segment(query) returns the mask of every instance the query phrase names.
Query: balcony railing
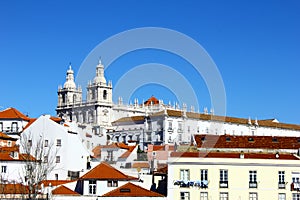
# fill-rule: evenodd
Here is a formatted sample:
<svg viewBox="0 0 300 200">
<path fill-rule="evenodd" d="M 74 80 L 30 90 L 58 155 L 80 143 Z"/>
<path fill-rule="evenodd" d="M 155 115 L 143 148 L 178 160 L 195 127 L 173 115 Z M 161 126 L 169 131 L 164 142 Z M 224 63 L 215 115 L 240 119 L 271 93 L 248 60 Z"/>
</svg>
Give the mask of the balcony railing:
<svg viewBox="0 0 300 200">
<path fill-rule="evenodd" d="M 219 184 L 220 184 L 220 188 L 228 188 L 228 181 L 220 181 Z"/>
<path fill-rule="evenodd" d="M 208 182 L 207 180 L 199 181 L 201 180 L 195 181 L 190 181 L 176 180 L 175 182 L 174 180 L 174 185 L 176 185 L 182 188 L 196 187 L 198 188 L 207 189 L 208 187 Z"/>
<path fill-rule="evenodd" d="M 249 188 L 257 188 L 257 182 L 249 182 Z"/>
<path fill-rule="evenodd" d="M 283 182 L 281 183 L 280 181 L 278 184 L 278 189 L 285 189 L 285 183 Z"/>
</svg>

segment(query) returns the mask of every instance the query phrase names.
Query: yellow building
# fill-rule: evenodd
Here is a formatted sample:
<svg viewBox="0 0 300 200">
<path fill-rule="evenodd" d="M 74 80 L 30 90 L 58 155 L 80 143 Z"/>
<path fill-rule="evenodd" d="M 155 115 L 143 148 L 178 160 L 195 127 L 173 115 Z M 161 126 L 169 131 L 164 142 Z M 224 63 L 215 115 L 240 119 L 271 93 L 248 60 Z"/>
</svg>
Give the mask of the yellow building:
<svg viewBox="0 0 300 200">
<path fill-rule="evenodd" d="M 177 200 L 228 200 L 255 200 L 259 199 L 264 200 L 300 200 L 300 159 L 297 155 L 287 154 L 254 153 L 218 152 L 201 153 L 183 152 L 173 152 L 168 161 L 168 199 Z"/>
</svg>

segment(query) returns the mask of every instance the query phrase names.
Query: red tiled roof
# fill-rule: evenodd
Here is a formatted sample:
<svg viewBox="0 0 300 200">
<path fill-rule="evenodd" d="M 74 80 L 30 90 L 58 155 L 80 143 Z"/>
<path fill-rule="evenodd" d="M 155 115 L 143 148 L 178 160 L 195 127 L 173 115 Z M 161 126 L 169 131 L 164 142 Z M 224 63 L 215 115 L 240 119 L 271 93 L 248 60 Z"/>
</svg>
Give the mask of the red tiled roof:
<svg viewBox="0 0 300 200">
<path fill-rule="evenodd" d="M 19 140 L 17 138 L 13 138 L 4 133 L 0 132 L 0 139 L 5 140 L 10 140 L 14 141 Z"/>
<path fill-rule="evenodd" d="M 23 131 L 26 129 L 32 124 L 36 121 L 36 118 L 30 118 L 29 121 L 23 129 Z"/>
<path fill-rule="evenodd" d="M 277 137 L 269 136 L 243 136 L 221 135 L 207 135 L 203 134 L 205 135 L 195 135 L 195 139 L 198 148 L 246 148 L 269 149 L 299 149 L 300 147 L 300 137 L 285 137 L 275 136 Z"/>
<path fill-rule="evenodd" d="M 58 123 L 62 121 L 62 118 L 58 117 L 51 116 L 50 119 L 53 120 L 53 121 Z"/>
<path fill-rule="evenodd" d="M 81 179 L 88 179 L 107 180 L 112 180 L 110 179 L 119 180 L 138 180 L 138 178 L 132 177 L 124 174 L 108 164 L 104 162 L 102 162 L 94 168 L 81 177 Z"/>
<path fill-rule="evenodd" d="M 1 152 L 0 155 L 0 161 L 35 161 L 36 159 L 32 156 L 28 154 L 19 154 L 19 157 L 14 159 L 14 158 L 11 157 L 10 152 Z"/>
<path fill-rule="evenodd" d="M 124 117 L 117 120 L 111 123 L 129 122 L 138 123 L 144 122 L 145 118 L 145 116 L 133 116 L 129 117 Z"/>
<path fill-rule="evenodd" d="M 135 162 L 134 164 L 133 162 L 132 168 L 150 168 L 150 166 L 148 162 Z"/>
<path fill-rule="evenodd" d="M 153 96 L 152 95 L 149 99 L 144 102 L 144 105 L 148 105 L 147 106 L 152 104 L 153 105 L 158 105 L 159 104 L 159 100 L 157 98 Z"/>
<path fill-rule="evenodd" d="M 1 192 L 1 194 L 27 194 L 28 192 L 28 187 L 24 185 L 17 183 L 13 184 L 0 184 Z"/>
<path fill-rule="evenodd" d="M 62 185 L 58 187 L 52 191 L 52 194 L 55 195 L 60 195 L 75 196 L 80 196 L 80 194 Z"/>
<path fill-rule="evenodd" d="M 136 146 L 129 146 L 123 143 L 117 143 L 118 146 L 123 149 L 127 149 L 128 150 L 119 157 L 120 158 L 126 158 L 132 153 Z"/>
<path fill-rule="evenodd" d="M 101 156 L 101 146 L 97 146 L 93 148 L 92 153 L 93 151 L 93 156 L 96 158 L 100 158 Z"/>
<path fill-rule="evenodd" d="M 104 197 L 164 197 L 164 196 L 160 194 L 146 189 L 134 184 L 129 182 L 124 185 L 113 190 L 101 196 Z"/>
<path fill-rule="evenodd" d="M 228 152 L 172 152 L 171 155 L 171 157 L 192 157 L 211 158 L 240 158 L 240 153 Z M 299 160 L 299 158 L 292 154 L 279 154 L 279 156 L 280 157 L 276 158 L 276 154 L 266 153 L 244 153 L 244 159 L 272 159 L 291 160 Z"/>
<path fill-rule="evenodd" d="M 8 108 L 0 112 L 0 119 L 22 119 L 26 121 L 29 121 L 30 118 L 18 111 L 17 109 L 13 108 Z"/>
<path fill-rule="evenodd" d="M 44 184 L 44 187 L 46 187 L 50 185 L 51 182 L 51 186 L 57 186 L 68 183 L 76 181 L 74 180 L 44 180 L 40 182 L 40 184 Z"/>
<path fill-rule="evenodd" d="M 8 152 L 18 151 L 19 153 L 19 147 L 18 146 L 14 146 L 12 147 L 0 147 L 0 151 L 1 153 Z"/>
</svg>

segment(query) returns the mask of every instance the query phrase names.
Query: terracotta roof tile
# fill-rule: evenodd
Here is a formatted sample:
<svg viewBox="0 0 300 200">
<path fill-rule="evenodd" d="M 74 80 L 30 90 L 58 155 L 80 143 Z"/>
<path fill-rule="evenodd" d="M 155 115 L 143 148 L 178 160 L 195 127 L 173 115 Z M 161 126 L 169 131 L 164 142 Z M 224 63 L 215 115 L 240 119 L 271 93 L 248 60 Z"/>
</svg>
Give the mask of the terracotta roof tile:
<svg viewBox="0 0 300 200">
<path fill-rule="evenodd" d="M 51 186 L 57 186 L 68 183 L 76 181 L 74 180 L 44 180 L 39 184 L 44 184 L 45 187 L 49 186 L 51 182 Z"/>
<path fill-rule="evenodd" d="M 148 106 L 152 104 L 153 105 L 158 105 L 159 104 L 159 100 L 155 97 L 153 96 L 152 95 L 149 99 L 144 102 L 145 103 L 143 104 Z"/>
<path fill-rule="evenodd" d="M 33 161 L 37 160 L 32 156 L 28 154 L 19 154 L 18 158 L 13 158 L 10 154 L 10 152 L 1 152 L 0 155 L 0 161 L 30 161 L 28 160 Z"/>
<path fill-rule="evenodd" d="M 26 121 L 29 121 L 30 118 L 23 114 L 21 112 L 14 108 L 8 108 L 0 112 L 0 119 L 22 119 Z"/>
<path fill-rule="evenodd" d="M 148 162 L 135 162 L 134 164 L 133 162 L 132 168 L 150 168 L 150 166 Z"/>
<path fill-rule="evenodd" d="M 211 158 L 240 158 L 240 153 L 228 152 L 172 152 L 171 155 L 171 157 L 192 157 Z M 278 158 L 276 158 L 276 154 L 266 153 L 244 153 L 244 159 L 271 159 L 290 160 L 299 160 L 299 158 L 294 155 L 290 154 L 280 154 Z"/>
<path fill-rule="evenodd" d="M 80 196 L 80 194 L 62 185 L 58 187 L 52 191 L 52 194 L 55 195 L 62 195 L 66 196 L 64 195 L 71 196 Z"/>
<path fill-rule="evenodd" d="M 19 153 L 19 146 L 15 146 L 11 147 L 0 147 L 0 151 L 1 153 L 8 152 L 18 151 Z"/>
<path fill-rule="evenodd" d="M 134 184 L 129 182 L 124 185 L 113 190 L 101 196 L 106 197 L 164 197 L 164 196 L 160 194 L 146 189 Z"/>
<path fill-rule="evenodd" d="M 195 139 L 198 148 L 245 148 L 268 149 L 299 149 L 300 147 L 300 137 L 283 137 L 275 136 L 277 137 L 269 136 L 243 136 L 221 135 L 207 135 L 203 134 L 205 135 L 195 135 Z"/>
<path fill-rule="evenodd" d="M 19 140 L 17 138 L 13 138 L 2 132 L 0 132 L 0 139 L 5 140 L 10 140 L 14 141 Z"/>
<path fill-rule="evenodd" d="M 144 122 L 144 118 L 146 117 L 143 116 L 133 116 L 129 117 L 124 117 L 117 120 L 111 123 L 118 123 L 127 122 L 138 123 L 142 123 Z"/>
<path fill-rule="evenodd" d="M 94 168 L 81 177 L 80 179 L 88 179 L 107 180 L 112 180 L 110 179 L 119 180 L 138 180 L 138 178 L 132 177 L 124 174 L 108 164 L 109 163 L 102 162 Z"/>
<path fill-rule="evenodd" d="M 17 183 L 15 184 L 0 184 L 1 192 L 1 194 L 24 194 L 28 193 L 28 187 L 24 185 Z"/>
</svg>

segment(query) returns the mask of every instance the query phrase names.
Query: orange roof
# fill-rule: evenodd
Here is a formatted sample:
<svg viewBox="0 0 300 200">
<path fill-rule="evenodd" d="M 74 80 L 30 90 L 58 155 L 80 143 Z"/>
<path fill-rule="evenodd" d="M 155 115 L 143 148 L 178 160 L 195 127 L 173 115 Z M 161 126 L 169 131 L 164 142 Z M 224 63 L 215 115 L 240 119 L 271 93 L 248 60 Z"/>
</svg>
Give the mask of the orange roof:
<svg viewBox="0 0 300 200">
<path fill-rule="evenodd" d="M 11 157 L 10 152 L 1 152 L 0 155 L 0 161 L 35 161 L 36 159 L 32 156 L 28 154 L 19 154 L 19 157 L 15 159 Z"/>
<path fill-rule="evenodd" d="M 1 192 L 1 194 L 24 194 L 28 193 L 28 187 L 24 185 L 17 183 L 13 184 L 0 184 Z"/>
<path fill-rule="evenodd" d="M 28 121 L 29 121 L 30 118 L 27 116 L 18 111 L 17 109 L 13 108 L 8 108 L 0 112 L 0 119 L 22 119 Z"/>
<path fill-rule="evenodd" d="M 44 180 L 40 182 L 40 184 L 44 184 L 45 187 L 49 186 L 51 182 L 51 186 L 56 186 L 61 185 L 67 183 L 73 182 L 76 180 Z"/>
<path fill-rule="evenodd" d="M 269 136 L 243 136 L 221 135 L 209 135 L 203 134 L 205 135 L 195 135 L 195 138 L 197 145 L 198 148 L 245 148 L 268 149 L 299 149 L 300 147 L 300 137 L 291 137 L 275 136 L 277 137 Z"/>
<path fill-rule="evenodd" d="M 171 155 L 171 157 L 192 157 L 211 158 L 240 158 L 240 153 L 230 152 L 172 152 Z M 291 160 L 299 160 L 299 158 L 292 154 L 280 154 L 278 158 L 276 158 L 276 154 L 272 153 L 244 153 L 244 159 L 272 159 Z"/>
<path fill-rule="evenodd" d="M 164 197 L 164 196 L 160 194 L 146 189 L 134 184 L 129 182 L 124 185 L 113 190 L 101 196 L 104 197 Z"/>
<path fill-rule="evenodd" d="M 145 116 L 133 116 L 129 117 L 124 117 L 117 120 L 111 123 L 129 122 L 136 123 L 143 123 L 145 120 Z"/>
<path fill-rule="evenodd" d="M 29 127 L 30 125 L 36 121 L 36 118 L 30 118 L 29 121 L 23 129 L 23 131 Z"/>
<path fill-rule="evenodd" d="M 11 147 L 0 147 L 0 152 L 5 153 L 3 152 L 8 152 L 19 151 L 19 146 L 15 146 Z"/>
<path fill-rule="evenodd" d="M 133 162 L 132 168 L 150 168 L 150 166 L 148 162 L 135 162 L 134 164 Z"/>
<path fill-rule="evenodd" d="M 159 100 L 155 97 L 153 96 L 152 95 L 149 99 L 144 102 L 144 105 L 152 105 L 150 104 L 155 105 L 159 104 Z"/>
<path fill-rule="evenodd" d="M 4 133 L 0 132 L 0 139 L 5 140 L 11 140 L 15 141 L 19 139 L 13 138 Z"/>
<path fill-rule="evenodd" d="M 92 153 L 93 151 L 93 156 L 96 158 L 100 158 L 101 156 L 101 146 L 97 146 L 93 148 Z"/>
<path fill-rule="evenodd" d="M 138 180 L 138 178 L 133 177 L 126 175 L 109 165 L 108 163 L 103 162 L 101 163 L 87 173 L 80 178 L 83 179 L 88 179 L 107 180 L 112 180 L 110 179 L 119 180 Z"/>
<path fill-rule="evenodd" d="M 52 194 L 55 195 L 61 195 L 76 196 L 80 196 L 80 194 L 62 185 L 58 187 L 52 191 Z"/>
<path fill-rule="evenodd" d="M 51 116 L 50 119 L 53 120 L 53 121 L 58 123 L 62 121 L 62 118 L 58 117 Z"/>
</svg>

